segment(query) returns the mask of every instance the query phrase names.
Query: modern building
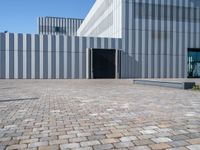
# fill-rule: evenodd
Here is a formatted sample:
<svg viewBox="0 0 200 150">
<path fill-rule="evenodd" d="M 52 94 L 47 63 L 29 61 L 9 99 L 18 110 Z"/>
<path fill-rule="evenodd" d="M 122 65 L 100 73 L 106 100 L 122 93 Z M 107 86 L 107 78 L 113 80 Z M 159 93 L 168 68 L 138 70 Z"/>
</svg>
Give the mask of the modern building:
<svg viewBox="0 0 200 150">
<path fill-rule="evenodd" d="M 48 35 L 10 34 L 0 33 L 0 56 L 1 60 L 0 71 L 0 78 L 92 78 L 177 78 L 200 77 L 200 5 L 199 0 L 96 0 L 94 5 L 82 23 L 77 32 L 77 36 L 55 35 Z"/>
<path fill-rule="evenodd" d="M 83 36 L 83 35 L 99 37 L 115 37 L 122 38 L 122 48 L 123 54 L 121 71 L 122 69 L 122 77 L 127 78 L 173 78 L 200 77 L 199 63 L 200 59 L 199 53 L 200 49 L 200 9 L 199 0 L 125 0 L 97 0 L 95 4 L 84 21 L 78 32 L 78 36 Z M 108 28 L 100 30 L 102 28 L 102 24 L 109 24 Z M 100 12 L 105 12 L 100 16 Z M 91 22 L 96 22 L 92 24 Z"/>
<path fill-rule="evenodd" d="M 83 21 L 83 19 L 68 18 L 52 17 L 39 17 L 38 20 L 38 34 L 63 34 L 71 36 L 75 36 L 77 32 L 78 28 L 79 28 Z"/>
</svg>

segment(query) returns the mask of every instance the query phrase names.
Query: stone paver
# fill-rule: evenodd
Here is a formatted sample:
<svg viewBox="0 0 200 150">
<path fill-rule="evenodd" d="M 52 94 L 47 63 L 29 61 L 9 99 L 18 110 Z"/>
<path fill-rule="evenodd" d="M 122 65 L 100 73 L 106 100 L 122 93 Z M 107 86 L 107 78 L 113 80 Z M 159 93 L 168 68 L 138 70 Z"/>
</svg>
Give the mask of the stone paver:
<svg viewBox="0 0 200 150">
<path fill-rule="evenodd" d="M 165 143 L 161 143 L 157 144 L 153 144 L 149 146 L 154 150 L 158 150 L 167 149 L 171 147 L 171 146 Z"/>
<path fill-rule="evenodd" d="M 136 140 L 138 139 L 134 136 L 129 136 L 127 137 L 123 137 L 119 139 L 123 142 L 126 142 Z"/>
<path fill-rule="evenodd" d="M 111 144 L 104 144 L 102 145 L 98 145 L 94 146 L 94 150 L 105 150 L 112 149 L 114 146 Z"/>
<path fill-rule="evenodd" d="M 100 140 L 102 144 L 105 144 L 116 143 L 120 141 L 117 139 L 104 139 Z"/>
<path fill-rule="evenodd" d="M 143 131 L 139 131 L 143 134 L 154 134 L 158 132 L 154 130 L 141 130 Z"/>
<path fill-rule="evenodd" d="M 82 147 L 90 146 L 99 145 L 101 143 L 99 141 L 95 140 L 94 141 L 90 141 L 82 142 L 80 143 Z"/>
<path fill-rule="evenodd" d="M 181 147 L 189 145 L 189 143 L 185 141 L 173 141 L 169 143 L 172 147 Z"/>
<path fill-rule="evenodd" d="M 107 149 L 132 150 L 157 150 L 161 149 L 176 150 L 200 150 L 200 92 L 147 86 L 132 84 L 132 80 L 0 80 L 0 150 L 18 149 L 37 150 L 66 149 L 79 150 L 103 150 Z"/>
<path fill-rule="evenodd" d="M 155 138 L 151 140 L 154 141 L 156 143 L 160 143 L 171 142 L 172 140 L 166 137 L 158 137 L 160 138 Z"/>
<path fill-rule="evenodd" d="M 200 149 L 200 145 L 191 145 L 186 147 L 190 150 L 199 150 Z"/>
<path fill-rule="evenodd" d="M 67 149 L 78 148 L 80 147 L 80 144 L 78 143 L 70 143 L 68 144 L 61 144 L 60 147 L 61 150 Z"/>
<path fill-rule="evenodd" d="M 30 148 L 39 147 L 44 146 L 48 146 L 48 142 L 46 141 L 44 142 L 39 142 L 31 143 L 27 146 Z"/>
<path fill-rule="evenodd" d="M 59 150 L 59 147 L 57 146 L 41 146 L 41 148 L 40 146 L 38 150 Z"/>
<path fill-rule="evenodd" d="M 195 144 L 200 144 L 200 138 L 195 138 L 197 139 L 191 139 L 187 140 L 189 143 L 194 145 Z"/>
<path fill-rule="evenodd" d="M 145 146 L 138 146 L 134 147 L 134 150 L 151 150 L 149 147 Z"/>
<path fill-rule="evenodd" d="M 132 142 L 137 146 L 141 146 L 154 144 L 154 142 L 153 141 L 149 139 L 144 139 L 146 140 L 137 140 Z"/>
<path fill-rule="evenodd" d="M 93 150 L 93 148 L 91 147 L 82 147 L 78 148 L 72 148 L 72 150 Z"/>
<path fill-rule="evenodd" d="M 27 147 L 27 145 L 25 144 L 22 144 L 18 145 L 12 145 L 7 147 L 6 150 L 11 150 L 22 149 L 26 149 Z"/>
<path fill-rule="evenodd" d="M 177 148 L 172 148 L 166 150 L 188 150 L 188 148 L 184 147 L 175 147 Z"/>
<path fill-rule="evenodd" d="M 114 143 L 114 145 L 116 148 L 120 148 L 131 147 L 135 145 L 131 142 L 121 142 L 119 143 Z"/>
</svg>

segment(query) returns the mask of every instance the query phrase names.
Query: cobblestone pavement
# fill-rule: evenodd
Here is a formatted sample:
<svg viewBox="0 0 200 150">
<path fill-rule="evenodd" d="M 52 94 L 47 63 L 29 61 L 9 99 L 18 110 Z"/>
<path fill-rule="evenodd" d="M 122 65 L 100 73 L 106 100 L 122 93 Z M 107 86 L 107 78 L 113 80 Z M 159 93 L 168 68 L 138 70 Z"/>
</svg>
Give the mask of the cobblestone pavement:
<svg viewBox="0 0 200 150">
<path fill-rule="evenodd" d="M 176 150 L 200 150 L 200 92 L 147 86 L 137 85 L 133 85 L 131 80 L 0 80 L 0 149 L 4 149 L 8 150 L 15 149 L 44 150 L 63 150 L 67 149 L 80 150 L 102 150 L 109 149 L 132 150 L 157 150 L 161 149 Z"/>
</svg>

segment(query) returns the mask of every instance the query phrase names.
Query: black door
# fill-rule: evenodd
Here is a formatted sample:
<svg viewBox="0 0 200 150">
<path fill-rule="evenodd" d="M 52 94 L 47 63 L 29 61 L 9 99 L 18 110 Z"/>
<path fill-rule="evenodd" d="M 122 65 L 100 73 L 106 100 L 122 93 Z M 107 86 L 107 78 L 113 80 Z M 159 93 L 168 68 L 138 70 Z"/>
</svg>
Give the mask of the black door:
<svg viewBox="0 0 200 150">
<path fill-rule="evenodd" d="M 96 79 L 101 79 L 105 78 L 109 79 L 110 78 L 115 78 L 115 56 L 116 50 L 112 50 L 98 49 L 92 49 L 93 61 L 93 78 Z"/>
</svg>

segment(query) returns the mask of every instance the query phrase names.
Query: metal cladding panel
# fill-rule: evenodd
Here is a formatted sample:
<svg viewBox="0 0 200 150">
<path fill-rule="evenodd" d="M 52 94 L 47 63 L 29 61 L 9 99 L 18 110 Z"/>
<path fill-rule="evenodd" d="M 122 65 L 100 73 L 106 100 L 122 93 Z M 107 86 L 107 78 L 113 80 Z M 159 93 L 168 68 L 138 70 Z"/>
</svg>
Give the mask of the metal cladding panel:
<svg viewBox="0 0 200 150">
<path fill-rule="evenodd" d="M 75 40 L 75 67 L 74 65 L 75 71 L 75 77 L 76 79 L 79 78 L 79 68 L 80 70 L 79 66 L 80 68 L 79 63 L 80 59 L 79 61 L 79 55 L 81 55 L 80 48 L 79 38 L 76 37 Z"/>
<path fill-rule="evenodd" d="M 27 57 L 26 55 L 27 59 L 27 69 L 26 67 L 27 73 L 27 78 L 30 79 L 31 79 L 31 62 L 32 64 L 31 59 L 31 43 L 32 43 L 31 39 L 31 35 L 29 33 L 27 36 Z"/>
<path fill-rule="evenodd" d="M 51 47 L 52 51 L 51 66 L 52 69 L 50 70 L 52 71 L 51 74 L 51 78 L 56 79 L 56 36 L 52 35 L 52 40 Z"/>
<path fill-rule="evenodd" d="M 67 37 L 67 78 L 70 78 L 68 79 L 72 78 L 72 73 L 71 75 L 72 69 L 72 64 L 71 66 L 72 62 L 71 64 L 72 60 L 72 56 L 71 58 L 72 52 L 72 38 L 71 37 Z"/>
<path fill-rule="evenodd" d="M 66 36 L 64 36 L 64 70 L 63 68 L 64 72 L 64 78 L 67 78 L 67 64 L 68 66 L 67 59 L 68 54 L 67 49 L 67 43 L 68 45 L 67 40 L 68 37 Z"/>
<path fill-rule="evenodd" d="M 82 52 L 82 55 L 79 62 L 80 64 L 80 70 L 79 74 L 80 78 L 86 78 L 86 49 L 87 49 L 86 45 L 87 41 L 86 43 L 86 39 L 84 36 L 81 40 L 82 42 L 81 46 L 82 44 L 82 48 L 80 48 Z"/>
<path fill-rule="evenodd" d="M 40 52 L 41 54 L 40 49 L 40 36 L 39 35 L 35 35 L 35 78 L 38 79 L 40 78 Z"/>
<path fill-rule="evenodd" d="M 108 39 L 106 38 L 104 38 L 104 48 L 106 49 L 110 48 L 108 46 Z"/>
<path fill-rule="evenodd" d="M 0 41 L 1 39 L 0 46 L 0 77 L 1 79 L 5 78 L 5 34 L 1 33 L 0 34 Z"/>
<path fill-rule="evenodd" d="M 59 47 L 59 51 L 60 49 L 59 54 L 59 77 L 60 79 L 64 79 L 64 37 L 62 36 L 60 36 Z"/>
<path fill-rule="evenodd" d="M 48 79 L 51 79 L 52 71 L 52 36 L 50 35 L 48 35 Z"/>
<path fill-rule="evenodd" d="M 48 55 L 49 51 L 48 46 L 48 37 L 49 36 L 45 35 L 43 37 L 43 77 L 44 79 L 48 79 L 48 68 L 49 70 L 48 65 Z"/>
<path fill-rule="evenodd" d="M 31 35 L 31 79 L 34 79 L 35 77 L 35 57 L 36 51 L 35 46 L 36 48 L 35 43 L 35 35 Z"/>
<path fill-rule="evenodd" d="M 72 55 L 72 78 L 75 79 L 79 77 L 79 58 L 78 56 L 80 55 L 79 50 L 79 40 L 78 38 L 73 36 L 72 39 L 72 53 L 71 51 Z"/>
<path fill-rule="evenodd" d="M 97 48 L 101 47 L 101 38 L 97 38 Z"/>
<path fill-rule="evenodd" d="M 97 48 L 97 38 L 95 36 L 94 41 L 94 48 Z"/>
<path fill-rule="evenodd" d="M 23 79 L 23 34 L 17 34 L 17 37 L 14 37 L 17 39 L 17 43 L 18 43 L 17 47 L 15 47 L 15 50 L 18 50 L 18 79 Z M 17 69 L 16 67 L 15 69 Z"/>
<path fill-rule="evenodd" d="M 111 49 L 112 45 L 112 39 L 108 39 L 108 48 Z"/>
<path fill-rule="evenodd" d="M 78 62 L 79 68 L 79 75 L 78 76 L 80 77 L 77 77 L 81 79 L 82 77 L 83 67 L 82 69 L 83 59 L 83 37 L 80 37 L 79 40 L 79 57 L 78 55 L 79 59 L 78 57 L 79 61 L 79 64 Z"/>
<path fill-rule="evenodd" d="M 94 42 L 94 38 L 88 38 L 90 39 L 90 43 L 89 47 L 95 47 Z M 104 45 L 101 47 L 105 48 L 105 42 Z"/>
<path fill-rule="evenodd" d="M 44 36 L 42 35 L 40 35 L 39 42 L 40 40 L 39 45 L 39 55 L 40 61 L 38 62 L 40 62 L 39 66 L 40 72 L 39 78 L 42 79 L 43 79 L 43 67 L 44 69 L 43 65 L 43 61 L 44 49 L 43 51 L 44 40 L 43 42 Z"/>
<path fill-rule="evenodd" d="M 59 59 L 60 54 L 59 56 L 60 48 L 60 36 L 57 35 L 56 38 L 56 48 L 55 52 L 56 58 L 55 56 L 56 60 L 55 59 L 56 63 L 56 79 L 60 78 L 59 77 L 60 61 L 59 63 L 60 57 Z"/>
<path fill-rule="evenodd" d="M 10 35 L 9 37 L 10 34 L 6 34 L 5 37 L 5 78 L 9 78 L 9 49 L 8 51 L 9 47 L 9 42 L 10 38 L 9 40 Z"/>
<path fill-rule="evenodd" d="M 23 34 L 23 53 L 22 51 L 23 55 L 23 79 L 27 79 L 27 64 L 28 66 L 27 56 L 28 50 L 27 52 L 27 47 L 28 41 L 27 43 L 28 37 L 28 35 L 27 34 Z"/>
<path fill-rule="evenodd" d="M 9 67 L 8 65 L 9 69 L 9 77 L 7 78 L 14 79 L 14 34 L 10 34 L 8 44 L 9 42 L 9 47 L 8 48 L 10 49 L 9 54 Z"/>
<path fill-rule="evenodd" d="M 18 59 L 19 52 L 18 47 L 18 43 L 19 45 L 18 40 L 18 34 L 14 34 L 15 38 L 14 36 L 14 78 L 17 79 L 18 79 L 18 65 L 19 67 L 18 62 L 19 62 Z"/>
</svg>

